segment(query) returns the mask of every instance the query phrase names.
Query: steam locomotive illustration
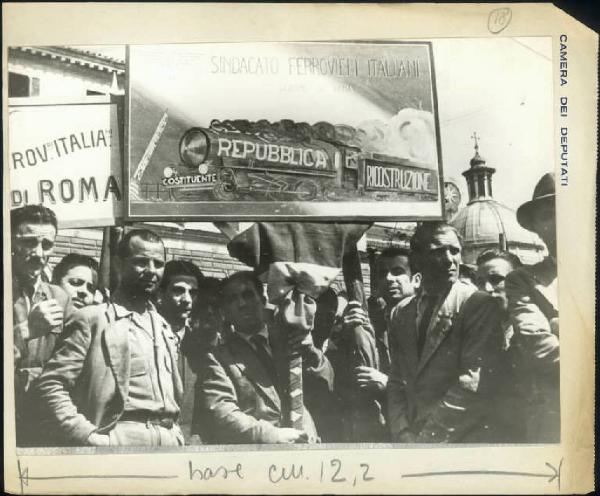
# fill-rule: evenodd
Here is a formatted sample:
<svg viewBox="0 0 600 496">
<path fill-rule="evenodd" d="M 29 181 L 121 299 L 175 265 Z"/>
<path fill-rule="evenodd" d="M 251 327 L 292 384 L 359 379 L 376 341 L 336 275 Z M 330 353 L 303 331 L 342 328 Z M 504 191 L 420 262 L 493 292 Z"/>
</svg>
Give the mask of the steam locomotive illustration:
<svg viewBox="0 0 600 496">
<path fill-rule="evenodd" d="M 312 125 L 286 120 L 271 123 L 265 119 L 254 122 L 244 120 L 213 120 L 208 127 L 192 127 L 182 135 L 179 145 L 180 163 L 163 169 L 162 184 L 171 190 L 174 197 L 180 201 L 200 199 L 209 191 L 214 199 L 223 201 L 242 200 L 277 201 L 322 201 L 399 199 L 403 197 L 436 201 L 438 193 L 438 177 L 436 168 L 405 159 L 365 150 L 364 144 L 368 137 L 363 129 L 321 122 Z"/>
</svg>

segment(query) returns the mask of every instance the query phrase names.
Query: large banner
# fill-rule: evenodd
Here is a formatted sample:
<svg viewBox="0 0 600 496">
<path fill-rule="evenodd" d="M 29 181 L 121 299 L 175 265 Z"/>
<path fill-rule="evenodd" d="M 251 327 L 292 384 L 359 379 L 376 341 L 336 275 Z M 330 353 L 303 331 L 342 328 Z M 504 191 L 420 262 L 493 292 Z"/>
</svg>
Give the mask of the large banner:
<svg viewBox="0 0 600 496">
<path fill-rule="evenodd" d="M 133 220 L 156 219 L 161 220 L 320 219 L 418 220 L 441 218 L 443 202 L 441 156 L 431 45 L 425 42 L 353 43 L 244 43 L 131 46 L 128 53 L 129 84 L 127 217 Z"/>
<path fill-rule="evenodd" d="M 118 104 L 110 101 L 110 97 L 90 97 L 74 102 L 51 102 L 30 98 L 11 99 L 9 103 L 9 123 L 8 127 L 9 159 L 3 170 L 9 172 L 11 208 L 32 204 L 44 204 L 56 213 L 60 227 L 86 227 L 114 225 L 116 218 L 122 217 L 123 206 L 122 167 L 122 153 L 119 141 Z"/>
</svg>

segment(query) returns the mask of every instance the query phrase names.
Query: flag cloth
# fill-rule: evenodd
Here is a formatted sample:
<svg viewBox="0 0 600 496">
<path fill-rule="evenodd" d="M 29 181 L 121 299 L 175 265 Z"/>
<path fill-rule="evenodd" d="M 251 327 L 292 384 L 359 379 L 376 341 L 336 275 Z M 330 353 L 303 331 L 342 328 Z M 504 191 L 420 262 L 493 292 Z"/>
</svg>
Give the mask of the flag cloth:
<svg viewBox="0 0 600 496">
<path fill-rule="evenodd" d="M 345 253 L 353 248 L 371 224 L 333 223 L 256 223 L 233 239 L 228 245 L 230 255 L 256 270 L 263 282 L 267 283 L 267 292 L 270 303 L 278 304 L 292 289 L 316 299 L 336 278 L 342 267 L 342 260 Z"/>
<path fill-rule="evenodd" d="M 342 268 L 344 256 L 348 253 L 356 252 L 356 243 L 371 224 L 327 223 L 257 223 L 233 238 L 228 245 L 230 255 L 256 270 L 262 281 L 267 283 L 268 300 L 279 307 L 278 320 L 284 331 L 309 333 L 312 328 L 316 305 L 314 301 L 333 281 Z M 302 430 L 303 405 L 302 356 L 290 350 L 288 357 L 288 397 L 285 402 L 288 406 L 284 410 L 284 425 Z"/>
</svg>

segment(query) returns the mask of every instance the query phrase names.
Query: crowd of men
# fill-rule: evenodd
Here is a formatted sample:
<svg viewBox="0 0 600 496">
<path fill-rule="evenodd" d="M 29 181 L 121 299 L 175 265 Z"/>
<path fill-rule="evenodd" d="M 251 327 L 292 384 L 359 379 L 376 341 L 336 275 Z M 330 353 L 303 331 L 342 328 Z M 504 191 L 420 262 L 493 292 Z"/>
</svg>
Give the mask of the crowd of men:
<svg viewBox="0 0 600 496">
<path fill-rule="evenodd" d="M 547 246 L 547 257 L 537 265 L 525 266 L 514 253 L 491 249 L 478 256 L 476 273 L 465 275 L 461 258 L 461 239 L 454 227 L 442 222 L 420 222 L 407 249 L 390 247 L 382 251 L 376 263 L 375 292 L 365 306 L 332 289 L 322 294 L 314 304 L 305 304 L 305 325 L 281 324 L 281 309 L 267 304 L 264 286 L 253 271 L 236 272 L 223 280 L 205 277 L 192 261 L 167 259 L 162 239 L 148 229 L 130 229 L 120 241 L 117 256 L 119 283 L 113 292 L 98 290 L 98 263 L 90 256 L 67 254 L 49 275 L 48 263 L 57 235 L 57 219 L 50 209 L 35 204 L 11 210 L 16 431 L 18 446 L 182 446 L 186 444 L 356 442 L 447 443 L 557 442 L 560 438 L 559 361 L 554 177 L 547 173 L 536 186 L 532 200 L 522 205 L 517 213 L 519 224 L 540 236 Z M 289 356 L 301 355 L 304 405 L 301 428 L 290 426 L 286 412 L 290 407 Z M 361 333 L 373 340 L 376 357 L 369 362 L 361 361 Z"/>
</svg>

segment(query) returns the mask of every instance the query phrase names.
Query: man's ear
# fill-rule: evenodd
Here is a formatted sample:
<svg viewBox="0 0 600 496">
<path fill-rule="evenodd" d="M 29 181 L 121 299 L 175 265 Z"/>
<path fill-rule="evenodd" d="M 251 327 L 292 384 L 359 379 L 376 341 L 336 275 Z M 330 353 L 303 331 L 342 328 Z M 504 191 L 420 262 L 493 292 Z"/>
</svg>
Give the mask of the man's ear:
<svg viewBox="0 0 600 496">
<path fill-rule="evenodd" d="M 222 321 L 224 326 L 230 325 L 226 318 L 226 317 L 225 313 L 223 309 L 219 304 L 217 307 L 217 312 Z"/>
<path fill-rule="evenodd" d="M 420 288 L 422 281 L 422 274 L 420 272 L 414 273 L 411 278 L 411 281 L 415 290 L 417 290 Z"/>
</svg>

